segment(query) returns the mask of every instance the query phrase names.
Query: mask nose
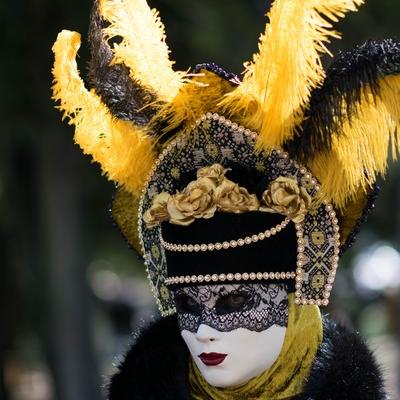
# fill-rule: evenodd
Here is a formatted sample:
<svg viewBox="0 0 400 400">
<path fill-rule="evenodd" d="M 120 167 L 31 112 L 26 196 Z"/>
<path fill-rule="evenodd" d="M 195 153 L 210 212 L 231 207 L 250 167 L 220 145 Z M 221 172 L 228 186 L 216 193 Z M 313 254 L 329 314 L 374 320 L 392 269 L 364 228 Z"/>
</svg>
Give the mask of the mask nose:
<svg viewBox="0 0 400 400">
<path fill-rule="evenodd" d="M 196 339 L 199 341 L 204 343 L 211 342 L 218 340 L 220 336 L 220 332 L 204 324 L 201 324 L 198 329 L 196 335 Z"/>
</svg>

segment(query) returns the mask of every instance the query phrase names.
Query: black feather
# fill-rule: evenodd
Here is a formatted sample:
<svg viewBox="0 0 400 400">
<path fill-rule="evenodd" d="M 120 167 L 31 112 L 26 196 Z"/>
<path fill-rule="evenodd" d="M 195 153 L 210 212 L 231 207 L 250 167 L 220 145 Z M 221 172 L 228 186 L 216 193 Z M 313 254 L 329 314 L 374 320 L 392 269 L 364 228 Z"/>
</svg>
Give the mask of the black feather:
<svg viewBox="0 0 400 400">
<path fill-rule="evenodd" d="M 215 74 L 221 78 L 222 78 L 230 82 L 235 85 L 239 85 L 241 81 L 239 77 L 234 73 L 225 71 L 225 70 L 215 63 L 200 63 L 202 64 L 197 64 L 193 70 L 193 73 L 196 74 L 201 72 L 201 70 L 206 70 Z"/>
<path fill-rule="evenodd" d="M 105 26 L 105 22 L 101 19 L 98 9 L 98 0 L 94 0 L 91 15 L 89 31 L 89 41 L 91 52 L 91 60 L 89 64 L 89 79 L 96 92 L 107 106 L 113 115 L 118 118 L 124 120 L 131 121 L 141 126 L 148 125 L 157 110 L 149 105 L 156 100 L 156 95 L 146 88 L 131 79 L 128 68 L 123 64 L 110 65 L 113 56 L 112 51 L 108 43 L 104 40 L 102 30 Z"/>
<path fill-rule="evenodd" d="M 382 400 L 387 399 L 384 389 L 382 375 L 371 351 L 363 342 L 359 335 L 332 321 L 324 319 L 324 339 L 318 351 L 313 364 L 310 375 L 299 400 L 303 399 L 312 400 Z"/>
<path fill-rule="evenodd" d="M 370 41 L 350 51 L 340 53 L 333 61 L 327 71 L 327 75 L 322 86 L 314 90 L 311 96 L 309 108 L 295 138 L 285 146 L 291 156 L 305 162 L 313 158 L 318 152 L 331 150 L 332 134 L 340 134 L 344 122 L 357 116 L 358 111 L 357 106 L 361 100 L 364 88 L 368 85 L 375 96 L 379 96 L 380 90 L 380 79 L 390 75 L 400 74 L 400 43 L 390 39 L 380 41 Z"/>
<path fill-rule="evenodd" d="M 161 320 L 147 328 L 141 333 L 132 347 L 127 353 L 124 360 L 119 367 L 119 372 L 112 377 L 109 386 L 109 400 L 185 400 L 190 398 L 190 391 L 188 379 L 189 369 L 189 352 L 179 333 L 176 315 Z"/>
</svg>

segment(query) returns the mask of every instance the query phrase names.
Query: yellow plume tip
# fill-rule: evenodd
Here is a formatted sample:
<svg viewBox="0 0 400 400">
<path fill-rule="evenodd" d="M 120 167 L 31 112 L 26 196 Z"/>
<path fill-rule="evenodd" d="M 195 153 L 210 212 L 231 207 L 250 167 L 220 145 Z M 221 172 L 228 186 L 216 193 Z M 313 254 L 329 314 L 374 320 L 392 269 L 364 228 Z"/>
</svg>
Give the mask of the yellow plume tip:
<svg viewBox="0 0 400 400">
<path fill-rule="evenodd" d="M 76 56 L 80 46 L 80 33 L 65 30 L 60 32 L 53 46 L 53 51 L 55 55 L 55 61 L 53 71 L 54 81 L 53 88 L 53 98 L 60 103 L 59 108 L 64 112 L 64 118 L 69 118 L 69 124 L 75 125 L 75 142 L 82 148 L 83 152 L 92 156 L 94 161 L 100 163 L 103 173 L 107 175 L 109 179 L 123 186 L 136 197 L 140 194 L 146 178 L 154 162 L 155 154 L 153 142 L 146 134 L 130 122 L 114 119 L 109 111 L 94 90 L 87 91 L 79 73 L 76 61 Z"/>
</svg>

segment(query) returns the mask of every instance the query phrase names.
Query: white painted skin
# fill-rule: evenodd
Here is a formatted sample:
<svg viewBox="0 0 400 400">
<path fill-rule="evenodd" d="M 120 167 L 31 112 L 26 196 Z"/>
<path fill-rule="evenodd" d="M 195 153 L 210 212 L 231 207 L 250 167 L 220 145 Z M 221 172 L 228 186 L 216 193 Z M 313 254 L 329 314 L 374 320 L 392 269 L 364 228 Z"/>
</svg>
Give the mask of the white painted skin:
<svg viewBox="0 0 400 400">
<path fill-rule="evenodd" d="M 212 386 L 223 388 L 240 385 L 259 375 L 272 366 L 277 359 L 281 351 L 285 339 L 286 328 L 275 325 L 261 332 L 255 332 L 243 328 L 239 328 L 229 332 L 221 332 L 203 324 L 202 323 L 195 334 L 184 329 L 181 334 L 190 352 L 195 363 L 205 379 Z M 210 353 L 212 352 L 226 354 L 228 355 L 222 363 L 216 366 L 207 366 L 202 362 L 198 356 L 203 353 Z"/>
</svg>

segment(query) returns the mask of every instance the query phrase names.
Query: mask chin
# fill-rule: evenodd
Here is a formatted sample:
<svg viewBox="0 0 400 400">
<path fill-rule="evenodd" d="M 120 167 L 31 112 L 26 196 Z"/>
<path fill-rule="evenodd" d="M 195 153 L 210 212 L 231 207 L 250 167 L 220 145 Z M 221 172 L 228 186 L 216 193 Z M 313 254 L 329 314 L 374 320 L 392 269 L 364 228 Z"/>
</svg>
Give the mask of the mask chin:
<svg viewBox="0 0 400 400">
<path fill-rule="evenodd" d="M 241 385 L 258 376 L 271 367 L 278 358 L 283 346 L 286 331 L 286 327 L 273 326 L 262 332 L 255 332 L 242 328 L 237 329 L 229 332 L 219 332 L 205 325 L 201 325 L 197 333 L 186 331 L 181 332 L 183 338 L 191 354 L 193 360 L 197 368 L 208 383 L 213 386 L 221 388 L 231 387 Z M 223 361 L 217 365 L 207 365 L 200 356 L 205 354 L 212 355 L 226 355 Z"/>
</svg>

